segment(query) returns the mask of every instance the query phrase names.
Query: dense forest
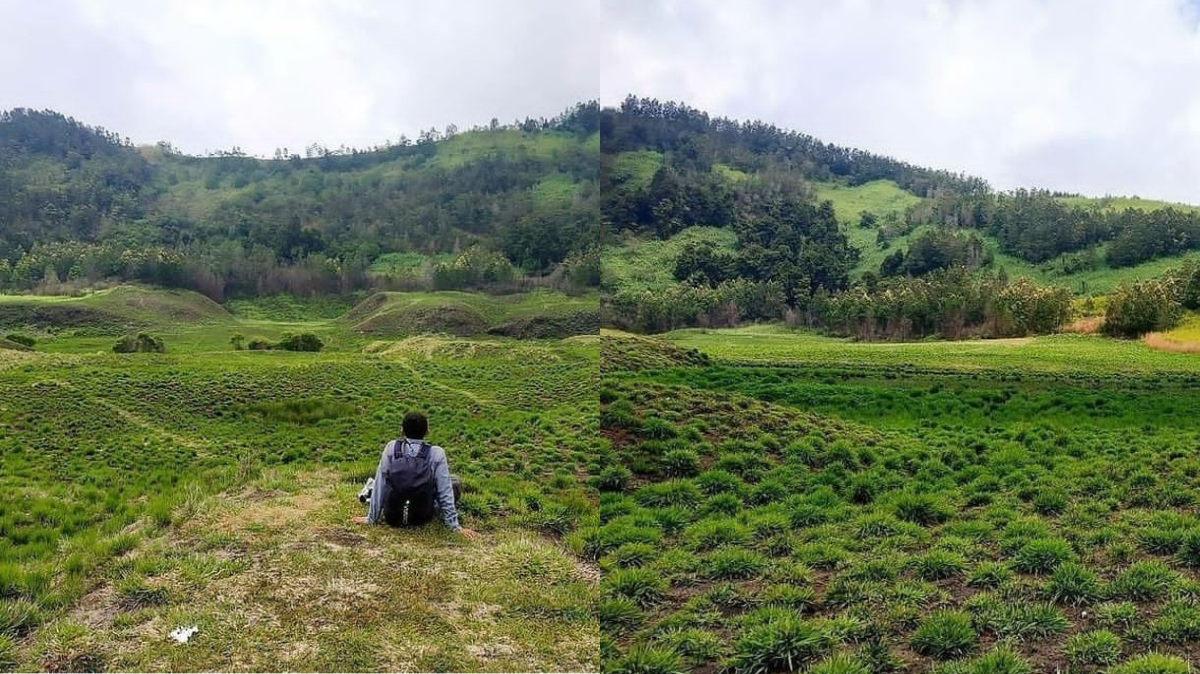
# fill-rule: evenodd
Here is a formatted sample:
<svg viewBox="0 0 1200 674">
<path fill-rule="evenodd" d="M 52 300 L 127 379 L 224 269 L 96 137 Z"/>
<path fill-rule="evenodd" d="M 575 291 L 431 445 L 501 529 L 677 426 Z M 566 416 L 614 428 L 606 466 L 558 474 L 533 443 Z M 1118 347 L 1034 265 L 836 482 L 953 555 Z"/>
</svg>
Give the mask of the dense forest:
<svg viewBox="0 0 1200 674">
<path fill-rule="evenodd" d="M 639 330 L 783 319 L 867 338 L 1045 332 L 1049 317 L 1062 316 L 1069 293 L 1014 283 L 993 268 L 993 248 L 1020 260 L 1070 271 L 1127 266 L 1200 248 L 1200 210 L 1103 209 L 1042 190 L 993 191 L 983 179 L 910 165 L 895 159 L 831 144 L 766 123 L 714 117 L 686 105 L 631 96 L 612 108 L 583 102 L 554 117 L 459 130 L 452 125 L 371 148 L 279 148 L 270 159 L 250 157 L 237 148 L 203 157 L 183 155 L 167 142 L 144 146 L 54 112 L 18 109 L 0 114 L 0 290 L 51 290 L 73 284 L 134 280 L 198 290 L 217 300 L 271 293 L 342 294 L 366 288 L 471 288 L 499 291 L 542 284 L 565 288 L 603 287 L 616 325 Z M 663 294 L 607 286 L 600 251 L 620 240 L 663 241 L 695 226 L 723 228 L 737 236 L 732 249 L 690 244 L 671 263 L 676 287 Z M 817 196 L 819 186 L 889 181 L 914 200 L 902 212 L 841 214 Z M 864 255 L 838 217 L 851 217 L 883 247 L 899 236 L 906 242 L 865 273 L 852 272 Z"/>
</svg>

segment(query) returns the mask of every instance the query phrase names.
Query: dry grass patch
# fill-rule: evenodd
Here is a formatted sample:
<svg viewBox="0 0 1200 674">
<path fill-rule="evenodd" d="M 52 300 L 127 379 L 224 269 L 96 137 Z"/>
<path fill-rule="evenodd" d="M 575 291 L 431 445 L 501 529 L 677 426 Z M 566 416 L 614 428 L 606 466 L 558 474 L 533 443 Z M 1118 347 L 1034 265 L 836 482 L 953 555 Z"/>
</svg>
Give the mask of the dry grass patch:
<svg viewBox="0 0 1200 674">
<path fill-rule="evenodd" d="M 412 532 L 350 524 L 348 519 L 361 512 L 354 497 L 357 488 L 328 471 L 289 474 L 276 470 L 246 489 L 191 506 L 194 516 L 161 538 L 145 541 L 118 570 L 118 575 L 91 592 L 65 618 L 40 629 L 25 649 L 27 669 L 47 669 L 96 662 L 110 669 L 172 671 L 365 671 L 528 671 L 595 670 L 598 665 L 600 632 L 589 611 L 596 598 L 594 586 L 580 575 L 572 559 L 553 543 L 514 529 L 487 533 L 470 543 L 436 525 Z M 119 598 L 121 583 L 167 588 L 165 604 L 133 607 Z M 201 628 L 187 645 L 168 639 L 169 631 L 190 624 Z"/>
</svg>

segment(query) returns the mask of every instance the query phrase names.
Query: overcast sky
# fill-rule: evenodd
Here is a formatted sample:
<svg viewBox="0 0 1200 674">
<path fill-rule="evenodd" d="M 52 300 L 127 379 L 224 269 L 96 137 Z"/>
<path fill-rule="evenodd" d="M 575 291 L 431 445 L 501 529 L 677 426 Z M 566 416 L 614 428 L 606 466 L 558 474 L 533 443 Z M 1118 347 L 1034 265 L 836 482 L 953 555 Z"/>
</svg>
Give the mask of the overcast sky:
<svg viewBox="0 0 1200 674">
<path fill-rule="evenodd" d="M 266 156 L 282 145 L 295 150 L 314 141 L 330 146 L 375 144 L 423 129 L 556 114 L 579 100 L 618 101 L 627 93 L 679 100 L 720 115 L 761 119 L 837 142 L 927 165 L 981 175 L 997 187 L 1040 186 L 1093 194 L 1131 194 L 1200 203 L 1200 11 L 1195 0 L 577 0 L 519 0 L 412 2 L 393 0 L 0 0 L 0 107 L 52 108 L 144 143 L 167 139 L 192 154 L 236 146 Z"/>
</svg>

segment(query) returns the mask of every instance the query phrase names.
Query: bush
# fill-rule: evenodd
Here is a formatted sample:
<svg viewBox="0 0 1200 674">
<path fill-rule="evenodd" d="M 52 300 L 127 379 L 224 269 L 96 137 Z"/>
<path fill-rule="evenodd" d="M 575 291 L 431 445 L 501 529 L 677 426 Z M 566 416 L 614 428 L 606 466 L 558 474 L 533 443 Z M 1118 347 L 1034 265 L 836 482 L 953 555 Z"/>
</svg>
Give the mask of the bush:
<svg viewBox="0 0 1200 674">
<path fill-rule="evenodd" d="M 162 339 L 148 333 L 140 332 L 133 336 L 127 335 L 116 342 L 112 348 L 114 353 L 165 353 L 165 345 Z"/>
<path fill-rule="evenodd" d="M 256 338 L 249 341 L 247 349 L 256 351 L 263 350 L 269 350 L 273 348 L 272 342 L 263 338 Z"/>
<path fill-rule="evenodd" d="M 1122 283 L 1109 295 L 1102 331 L 1109 336 L 1135 338 L 1149 332 L 1169 329 L 1177 323 L 1182 313 L 1182 306 L 1176 298 L 1175 284 L 1169 279 L 1155 279 L 1134 283 Z"/>
<path fill-rule="evenodd" d="M 37 340 L 33 337 L 18 333 L 11 333 L 5 336 L 7 340 L 31 349 L 35 347 Z"/>
<path fill-rule="evenodd" d="M 977 637 L 969 615 L 959 611 L 938 611 L 927 617 L 913 635 L 911 643 L 914 650 L 921 654 L 941 659 L 961 656 L 974 649 Z"/>
<path fill-rule="evenodd" d="M 281 340 L 274 346 L 276 348 L 288 351 L 301 352 L 319 352 L 324 348 L 324 344 L 318 336 L 312 333 L 302 333 L 298 334 L 285 334 Z"/>
<path fill-rule="evenodd" d="M 735 654 L 731 662 L 731 670 L 737 674 L 767 674 L 771 672 L 796 672 L 828 653 L 832 647 L 833 639 L 813 624 L 786 614 L 779 619 L 748 629 L 735 643 Z"/>
</svg>

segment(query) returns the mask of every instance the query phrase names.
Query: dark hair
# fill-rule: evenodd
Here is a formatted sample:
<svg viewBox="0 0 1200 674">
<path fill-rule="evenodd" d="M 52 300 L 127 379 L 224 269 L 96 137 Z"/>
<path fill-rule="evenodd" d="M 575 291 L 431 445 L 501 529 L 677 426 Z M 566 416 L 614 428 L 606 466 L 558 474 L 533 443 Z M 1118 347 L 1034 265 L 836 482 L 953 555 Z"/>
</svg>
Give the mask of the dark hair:
<svg viewBox="0 0 1200 674">
<path fill-rule="evenodd" d="M 411 439 L 424 439 L 428 430 L 428 421 L 426 417 L 423 413 L 414 411 L 406 413 L 402 422 L 402 429 L 405 437 Z"/>
</svg>

